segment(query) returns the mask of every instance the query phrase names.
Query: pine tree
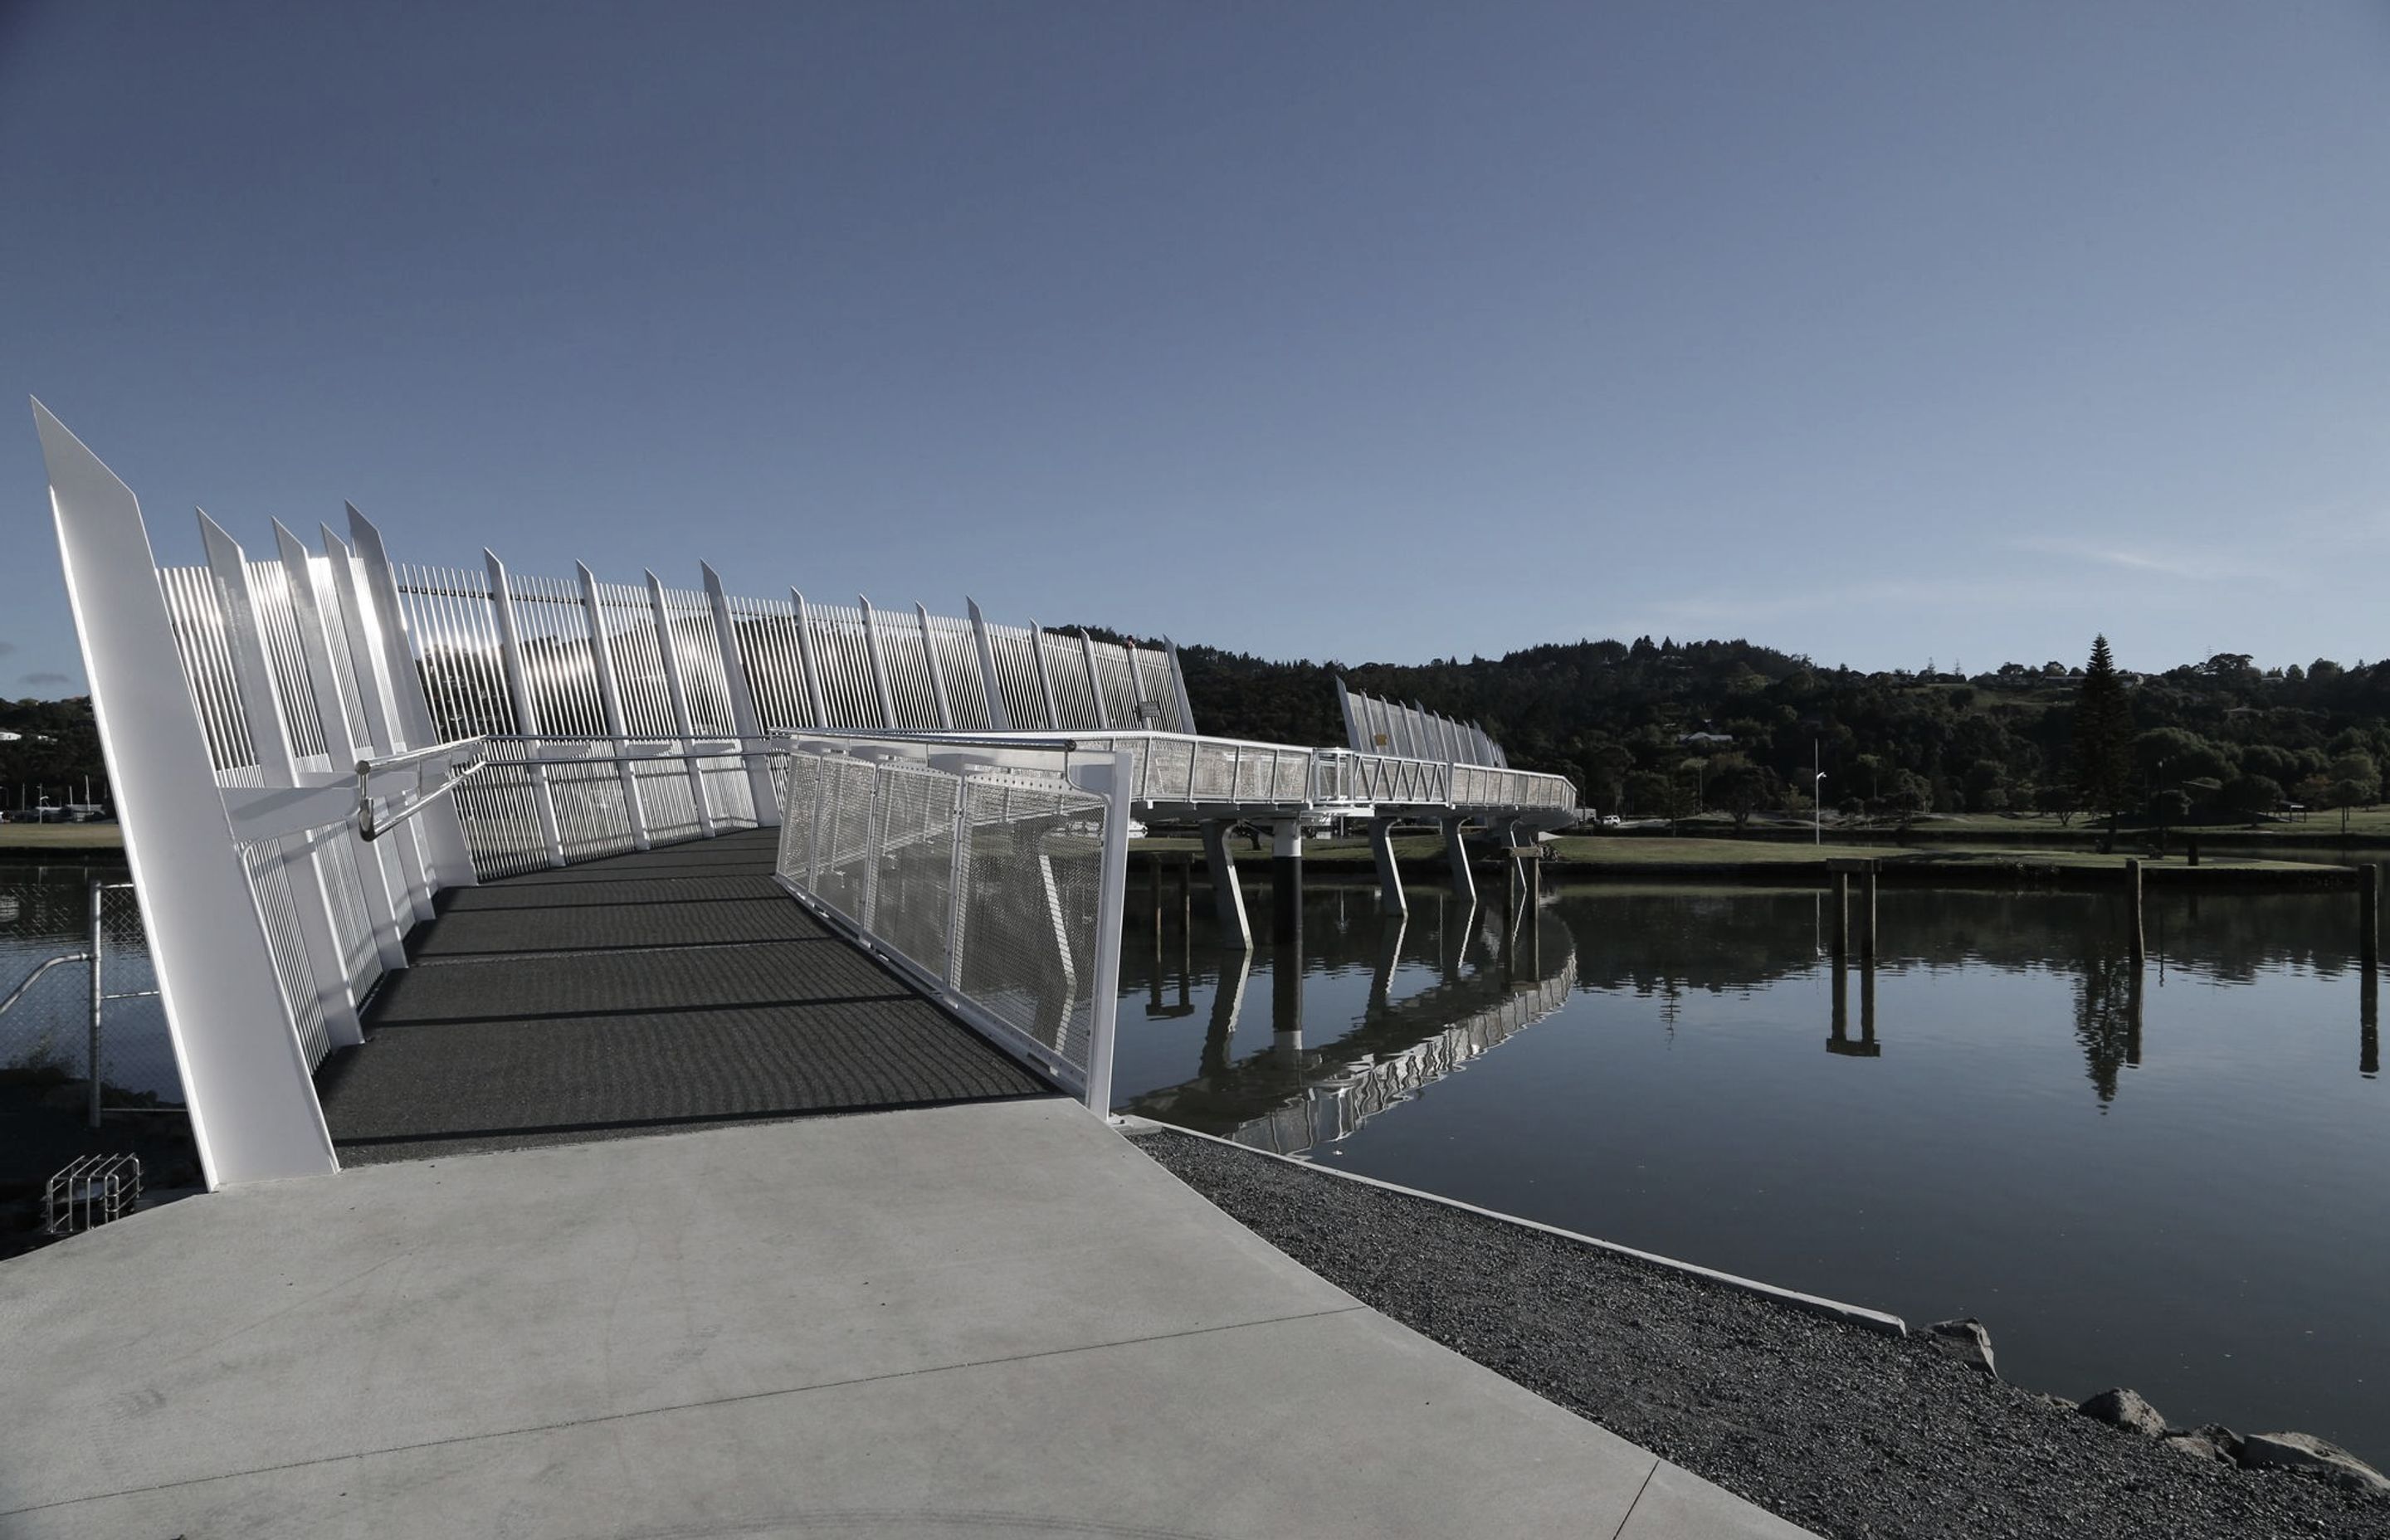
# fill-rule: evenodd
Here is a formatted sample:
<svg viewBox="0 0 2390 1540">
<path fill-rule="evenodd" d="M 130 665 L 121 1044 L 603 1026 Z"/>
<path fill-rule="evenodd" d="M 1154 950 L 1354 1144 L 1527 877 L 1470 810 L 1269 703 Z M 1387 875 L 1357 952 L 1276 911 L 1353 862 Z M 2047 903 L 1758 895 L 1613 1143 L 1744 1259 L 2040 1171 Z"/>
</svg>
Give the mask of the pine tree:
<svg viewBox="0 0 2390 1540">
<path fill-rule="evenodd" d="M 2132 723 L 2129 704 L 2116 674 L 2108 641 L 2103 635 L 2096 636 L 2076 699 L 2073 725 L 2073 778 L 2081 804 L 2087 811 L 2106 814 L 2113 838 L 2117 815 L 2126 803 L 2130 789 Z"/>
</svg>

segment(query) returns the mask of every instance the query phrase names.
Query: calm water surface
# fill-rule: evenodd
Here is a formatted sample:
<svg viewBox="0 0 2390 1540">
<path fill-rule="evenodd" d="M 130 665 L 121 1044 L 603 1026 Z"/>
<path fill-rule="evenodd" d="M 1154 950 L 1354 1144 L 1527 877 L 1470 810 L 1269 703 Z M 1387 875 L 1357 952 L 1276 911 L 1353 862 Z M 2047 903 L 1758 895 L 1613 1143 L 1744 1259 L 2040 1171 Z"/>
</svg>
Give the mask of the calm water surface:
<svg viewBox="0 0 2390 1540">
<path fill-rule="evenodd" d="M 125 883 L 130 874 L 121 862 L 39 862 L 0 857 L 0 999 L 46 958 L 87 949 L 89 882 Z M 77 1079 L 84 1075 L 88 1058 L 88 971 L 82 963 L 51 969 L 14 1008 L 0 1017 L 0 1068 L 37 1061 L 52 1062 Z M 119 1090 L 154 1093 L 163 1101 L 181 1101 L 180 1082 L 159 1001 L 149 998 L 111 1001 L 105 1007 L 102 1046 L 104 1084 Z M 133 993 L 156 987 L 132 894 L 122 891 L 109 896 L 102 982 L 109 993 Z"/>
<path fill-rule="evenodd" d="M 2149 960 L 2136 988 L 2115 900 L 2093 893 L 1883 892 L 1880 964 L 1836 978 L 1819 895 L 1810 891 L 1573 886 L 1510 930 L 1497 902 L 1470 914 L 1446 894 L 1415 888 L 1407 923 L 1381 919 L 1370 886 L 1311 886 L 1299 954 L 1273 943 L 1269 895 L 1249 889 L 1258 944 L 1250 960 L 1222 953 L 1199 879 L 1189 933 L 1172 886 L 1157 936 L 1140 876 L 1133 895 L 1116 1084 L 1121 1108 L 1705 1264 L 1926 1320 L 1973 1314 L 1990 1326 L 2005 1379 L 2078 1398 L 2114 1383 L 2140 1388 L 2175 1422 L 2312 1431 L 2390 1464 L 2390 1138 L 2350 894 L 2151 896 Z"/>
</svg>

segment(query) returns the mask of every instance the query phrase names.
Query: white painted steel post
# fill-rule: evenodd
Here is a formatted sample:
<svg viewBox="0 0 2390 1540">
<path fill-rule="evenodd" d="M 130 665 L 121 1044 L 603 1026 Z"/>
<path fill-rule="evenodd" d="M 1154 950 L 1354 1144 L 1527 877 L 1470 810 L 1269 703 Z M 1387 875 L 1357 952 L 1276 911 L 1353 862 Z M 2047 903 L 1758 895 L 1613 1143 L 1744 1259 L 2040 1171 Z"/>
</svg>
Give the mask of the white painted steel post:
<svg viewBox="0 0 2390 1540">
<path fill-rule="evenodd" d="M 1090 988 L 1090 1045 L 1085 1097 L 1087 1107 L 1099 1116 L 1110 1116 L 1125 902 L 1128 828 L 1131 817 L 1133 757 L 1125 752 L 1112 755 L 1104 832 L 1094 969 Z"/>
<path fill-rule="evenodd" d="M 591 655 L 608 733 L 613 741 L 626 819 L 635 849 L 644 851 L 651 848 L 637 775 L 629 756 L 630 739 L 604 608 L 594 573 L 585 563 L 576 562 L 576 573 L 590 637 Z"/>
<path fill-rule="evenodd" d="M 1355 715 L 1351 695 L 1343 679 L 1339 677 L 1335 681 L 1340 713 L 1344 725 L 1350 748 L 1357 753 L 1365 751 L 1367 746 L 1361 741 L 1361 733 Z"/>
<path fill-rule="evenodd" d="M 716 834 L 703 774 L 695 753 L 693 720 L 682 670 L 675 632 L 659 578 L 650 570 L 643 574 L 648 587 L 651 613 L 656 633 L 686 775 L 690 784 L 696 819 L 702 838 L 713 839 Z"/>
<path fill-rule="evenodd" d="M 102 1127 L 103 1046 L 103 1020 L 106 996 L 103 955 L 105 948 L 104 901 L 105 886 L 96 879 L 87 880 L 89 941 L 88 944 L 86 1121 L 88 1129 L 96 1131 Z"/>
<path fill-rule="evenodd" d="M 1371 819 L 1368 827 L 1373 858 L 1379 880 L 1381 911 L 1400 915 L 1407 913 L 1407 903 L 1392 842 L 1394 820 L 1387 818 Z"/>
<path fill-rule="evenodd" d="M 195 711 L 136 497 L 37 401 L 32 407 L 46 468 L 61 562 L 99 734 L 169 1029 L 182 1077 L 196 1149 L 208 1187 L 333 1172 L 339 1168 L 289 1009 L 281 995 L 262 916 L 216 783 L 207 742 Z"/>
<path fill-rule="evenodd" d="M 293 533 L 275 520 L 272 524 L 292 605 L 292 613 L 327 751 L 329 773 L 347 776 L 366 754 L 352 732 L 343 684 L 334 670 L 328 634 L 318 599 L 311 554 Z M 397 849 L 364 841 L 351 822 L 309 835 L 322 855 L 338 860 L 335 852 L 344 853 L 357 879 L 380 967 L 385 969 L 407 967 L 403 932 L 413 917 L 403 873 L 395 869 Z"/>
<path fill-rule="evenodd" d="M 1452 882 L 1458 896 L 1464 904 L 1474 905 L 1477 892 L 1463 834 L 1464 818 L 1454 816 L 1442 820 Z"/>
<path fill-rule="evenodd" d="M 399 712 L 387 678 L 387 654 L 370 612 L 370 599 L 361 591 L 360 560 L 326 523 L 318 526 L 334 579 L 334 597 L 370 743 L 376 757 L 394 754 L 405 735 L 392 725 Z M 433 814 L 446 815 L 453 830 L 455 813 L 443 804 L 408 821 L 392 837 L 414 924 L 432 918 L 436 859 L 429 849 L 435 833 L 427 830 L 427 818 Z"/>
<path fill-rule="evenodd" d="M 1217 917 L 1224 933 L 1223 940 L 1249 951 L 1253 946 L 1250 926 L 1228 841 L 1229 822 L 1224 820 L 1206 820 L 1201 826 L 1207 865 L 1213 879 Z"/>
<path fill-rule="evenodd" d="M 890 800 L 884 794 L 889 771 L 881 761 L 870 761 L 872 776 L 870 793 L 866 811 L 863 856 L 865 862 L 864 889 L 858 918 L 866 931 L 875 930 L 877 897 L 887 844 L 884 810 Z"/>
<path fill-rule="evenodd" d="M 1172 681 L 1180 716 L 1180 730 L 1190 735 L 1196 734 L 1197 728 L 1185 686 L 1179 654 L 1175 643 L 1165 636 L 1164 645 L 1170 659 Z"/>
<path fill-rule="evenodd" d="M 199 516 L 209 565 L 216 578 L 228 647 L 242 698 L 242 707 L 263 786 L 293 789 L 303 784 L 265 639 L 262 608 L 244 552 L 236 541 L 202 510 Z M 275 841 L 276 861 L 288 882 L 310 977 L 332 1046 L 348 1046 L 363 1042 L 355 1006 L 362 991 L 350 973 L 333 907 L 325 858 L 313 836 L 287 836 Z M 287 841 L 302 840 L 305 848 L 293 852 Z"/>
<path fill-rule="evenodd" d="M 1009 731 L 1013 726 L 1009 705 L 1003 695 L 997 666 L 983 613 L 976 601 L 967 597 L 967 608 L 987 696 L 991 727 L 998 731 Z"/>
<path fill-rule="evenodd" d="M 917 602 L 913 607 L 913 617 L 921 622 L 921 660 L 930 669 L 930 694 L 938 702 L 938 726 L 944 731 L 951 733 L 955 730 L 955 710 L 946 699 L 946 670 L 938 662 L 938 638 L 930 635 L 930 610 Z"/>
<path fill-rule="evenodd" d="M 949 988 L 962 991 L 961 965 L 969 917 L 969 899 L 972 863 L 971 784 L 968 767 L 957 757 L 950 766 L 957 781 L 952 849 L 950 853 L 946 951 L 941 976 Z"/>
<path fill-rule="evenodd" d="M 814 727 L 829 731 L 831 726 L 827 714 L 814 651 L 808 606 L 803 594 L 791 587 L 790 594 L 796 618 L 800 661 Z"/>
<path fill-rule="evenodd" d="M 739 738 L 740 753 L 748 775 L 757 828 L 777 828 L 779 824 L 777 791 L 772 779 L 760 715 L 719 575 L 708 563 L 700 566 L 720 649 L 734 727 Z"/>
<path fill-rule="evenodd" d="M 1092 639 L 1083 625 L 1079 634 L 1096 724 L 1099 729 L 1109 729 L 1111 725 L 1097 665 Z"/>
<path fill-rule="evenodd" d="M 1132 709 L 1136 719 L 1133 725 L 1140 730 L 1152 730 L 1159 727 L 1159 700 L 1149 701 L 1143 673 L 1138 662 L 1140 649 L 1132 644 L 1124 648 L 1133 691 Z M 1154 714 L 1150 719 L 1146 709 L 1150 702 L 1154 708 Z"/>
<path fill-rule="evenodd" d="M 1059 731 L 1061 727 L 1056 696 L 1049 674 L 1044 644 L 1045 632 L 1033 616 L 1030 621 L 1031 649 L 1038 681 L 1047 717 L 1046 729 Z"/>
<path fill-rule="evenodd" d="M 885 728 L 894 730 L 898 725 L 880 639 L 876 613 L 867 598 L 859 595 L 858 599 L 865 630 L 867 659 Z"/>
<path fill-rule="evenodd" d="M 484 553 L 492 605 L 497 622 L 504 672 L 519 734 L 527 740 L 528 776 L 532 783 L 551 867 L 567 866 L 559 816 L 546 766 L 539 762 L 541 725 L 530 687 L 507 571 L 502 561 L 485 546 Z"/>
<path fill-rule="evenodd" d="M 394 716 L 390 720 L 393 751 L 428 748 L 442 741 L 431 715 L 423 676 L 414 655 L 392 564 L 379 529 L 352 505 L 345 505 L 355 551 L 366 579 L 360 616 L 369 608 Z M 427 875 L 436 888 L 473 886 L 478 877 L 454 798 L 450 797 L 409 822 L 425 831 L 431 870 Z"/>
</svg>

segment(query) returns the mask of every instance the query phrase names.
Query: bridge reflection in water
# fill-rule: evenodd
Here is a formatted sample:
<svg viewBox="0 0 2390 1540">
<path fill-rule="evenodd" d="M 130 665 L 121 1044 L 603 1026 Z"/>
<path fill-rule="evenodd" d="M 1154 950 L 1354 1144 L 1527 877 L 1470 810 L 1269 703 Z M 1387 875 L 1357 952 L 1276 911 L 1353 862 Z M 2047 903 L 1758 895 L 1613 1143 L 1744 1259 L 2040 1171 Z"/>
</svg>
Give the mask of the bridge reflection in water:
<svg viewBox="0 0 2390 1540">
<path fill-rule="evenodd" d="M 1253 956 L 1234 947 L 1222 953 L 1198 940 L 1183 874 L 1175 898 L 1153 905 L 1124 986 L 1144 985 L 1146 1017 L 1156 1022 L 1194 1016 L 1198 954 L 1214 969 L 1198 1074 L 1189 1080 L 1133 1096 L 1120 1110 L 1285 1155 L 1304 1154 L 1348 1136 L 1365 1123 L 1560 1010 L 1577 985 L 1576 954 L 1569 928 L 1551 909 L 1476 904 L 1442 892 L 1419 895 L 1409 914 L 1380 915 L 1370 887 L 1314 891 L 1308 924 L 1267 953 L 1269 1039 L 1252 1030 Z M 1304 1018 L 1304 982 L 1367 968 L 1367 998 L 1358 1014 L 1332 1024 Z"/>
</svg>

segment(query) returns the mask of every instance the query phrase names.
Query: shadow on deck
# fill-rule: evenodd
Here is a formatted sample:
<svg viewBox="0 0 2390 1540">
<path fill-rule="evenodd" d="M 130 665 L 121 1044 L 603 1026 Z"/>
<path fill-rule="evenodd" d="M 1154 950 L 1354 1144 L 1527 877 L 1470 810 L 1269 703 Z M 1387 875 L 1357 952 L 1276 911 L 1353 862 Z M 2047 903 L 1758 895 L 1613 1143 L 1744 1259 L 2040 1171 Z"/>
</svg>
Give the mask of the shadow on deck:
<svg viewBox="0 0 2390 1540">
<path fill-rule="evenodd" d="M 519 877 L 443 894 L 442 914 L 410 941 L 413 967 L 389 976 L 366 1015 L 366 1044 L 328 1057 L 317 1076 L 327 1121 L 344 1163 L 356 1164 L 767 1119 L 1055 1094 L 1051 1088 L 824 927 L 773 883 L 774 834 L 756 830 Z"/>
</svg>

